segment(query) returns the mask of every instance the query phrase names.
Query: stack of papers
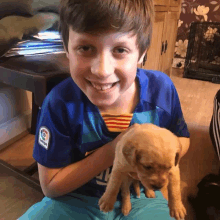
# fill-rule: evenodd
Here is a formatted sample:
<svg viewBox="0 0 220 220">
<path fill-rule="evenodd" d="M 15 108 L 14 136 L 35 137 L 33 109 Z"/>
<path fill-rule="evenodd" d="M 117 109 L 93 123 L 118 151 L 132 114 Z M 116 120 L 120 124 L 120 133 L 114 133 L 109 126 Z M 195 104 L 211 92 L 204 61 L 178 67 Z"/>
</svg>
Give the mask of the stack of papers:
<svg viewBox="0 0 220 220">
<path fill-rule="evenodd" d="M 32 36 L 28 39 L 21 41 L 16 44 L 8 51 L 3 55 L 3 57 L 24 56 L 30 56 L 43 54 L 60 53 L 65 53 L 61 37 L 58 31 L 43 31 L 45 32 L 40 32 L 36 35 Z"/>
</svg>

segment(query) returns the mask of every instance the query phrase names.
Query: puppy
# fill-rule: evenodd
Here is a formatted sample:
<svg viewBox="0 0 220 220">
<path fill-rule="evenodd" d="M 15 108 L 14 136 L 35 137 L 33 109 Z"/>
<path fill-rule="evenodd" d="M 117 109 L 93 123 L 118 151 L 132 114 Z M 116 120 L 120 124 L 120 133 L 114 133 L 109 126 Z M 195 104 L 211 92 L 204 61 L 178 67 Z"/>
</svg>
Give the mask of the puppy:
<svg viewBox="0 0 220 220">
<path fill-rule="evenodd" d="M 186 214 L 186 210 L 181 201 L 180 180 L 180 175 L 178 163 L 179 163 L 179 155 L 181 151 L 181 145 L 177 137 L 170 131 L 152 124 L 134 124 L 130 130 L 122 136 L 116 147 L 115 156 L 111 175 L 104 194 L 99 201 L 100 210 L 107 212 L 113 210 L 115 201 L 116 201 L 118 193 L 121 187 L 122 203 L 122 212 L 124 215 L 128 215 L 131 209 L 130 194 L 130 184 L 133 182 L 136 193 L 140 195 L 139 183 L 136 179 L 140 180 L 145 189 L 145 193 L 148 198 L 155 198 L 155 194 L 154 190 L 159 190 L 168 182 L 168 202 L 171 216 L 179 220 L 184 218 Z"/>
</svg>

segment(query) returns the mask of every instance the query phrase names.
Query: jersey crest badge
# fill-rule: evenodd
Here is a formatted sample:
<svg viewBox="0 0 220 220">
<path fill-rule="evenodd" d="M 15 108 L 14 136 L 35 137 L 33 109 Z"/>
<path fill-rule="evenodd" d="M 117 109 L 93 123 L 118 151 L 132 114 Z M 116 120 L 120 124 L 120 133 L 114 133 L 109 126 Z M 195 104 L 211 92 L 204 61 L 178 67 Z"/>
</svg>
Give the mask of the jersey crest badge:
<svg viewBox="0 0 220 220">
<path fill-rule="evenodd" d="M 40 126 L 39 134 L 38 143 L 47 150 L 48 150 L 49 146 L 50 138 L 50 133 L 49 129 L 45 128 L 47 127 L 42 126 L 41 128 Z"/>
</svg>

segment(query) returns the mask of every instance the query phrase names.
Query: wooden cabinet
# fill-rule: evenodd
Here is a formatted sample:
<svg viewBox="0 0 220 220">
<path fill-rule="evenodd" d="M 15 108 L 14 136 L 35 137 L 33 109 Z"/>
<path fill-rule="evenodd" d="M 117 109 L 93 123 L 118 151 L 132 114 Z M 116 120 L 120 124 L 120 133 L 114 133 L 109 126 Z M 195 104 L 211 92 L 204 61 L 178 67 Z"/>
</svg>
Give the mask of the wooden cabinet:
<svg viewBox="0 0 220 220">
<path fill-rule="evenodd" d="M 171 69 L 175 46 L 176 39 L 178 26 L 178 22 L 180 11 L 181 0 L 155 0 L 155 19 L 153 25 L 153 29 L 151 45 L 147 53 L 147 60 L 144 66 L 141 65 L 142 68 L 149 69 L 158 70 L 164 72 L 168 75 L 170 75 L 170 71 Z"/>
<path fill-rule="evenodd" d="M 154 5 L 157 6 L 161 5 L 164 6 L 168 6 L 170 1 L 176 1 L 174 0 L 154 0 Z"/>
<path fill-rule="evenodd" d="M 169 11 L 166 15 L 166 30 L 163 36 L 164 36 L 162 43 L 164 46 L 164 48 L 162 56 L 162 66 L 161 71 L 162 71 L 168 75 L 170 75 L 170 70 L 171 68 L 174 55 L 175 46 L 177 34 L 178 24 L 179 15 L 178 12 L 173 11 Z"/>
<path fill-rule="evenodd" d="M 170 6 L 172 6 L 179 7 L 181 3 L 181 0 L 170 0 Z"/>
<path fill-rule="evenodd" d="M 163 56 L 162 50 L 162 46 L 165 45 L 161 43 L 163 42 L 164 44 L 163 37 L 164 29 L 166 14 L 165 12 L 157 12 L 155 15 L 155 20 L 153 26 L 153 31 L 152 35 L 151 44 L 146 55 L 147 60 L 144 66 L 142 66 L 142 68 L 149 69 L 158 70 L 162 70 L 162 54 Z"/>
</svg>

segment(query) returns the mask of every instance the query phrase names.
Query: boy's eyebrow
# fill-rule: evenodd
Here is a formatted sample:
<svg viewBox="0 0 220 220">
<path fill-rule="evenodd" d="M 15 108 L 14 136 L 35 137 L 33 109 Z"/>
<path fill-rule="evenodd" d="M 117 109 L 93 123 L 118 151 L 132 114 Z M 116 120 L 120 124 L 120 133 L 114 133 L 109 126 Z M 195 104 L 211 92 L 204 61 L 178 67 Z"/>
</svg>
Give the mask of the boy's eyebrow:
<svg viewBox="0 0 220 220">
<path fill-rule="evenodd" d="M 84 38 L 77 38 L 79 39 L 75 39 L 74 42 L 76 44 L 89 44 L 93 45 L 94 43 L 95 42 L 91 39 L 87 38 L 83 39 Z M 130 45 L 129 42 L 125 41 L 127 40 L 122 40 L 118 39 L 120 40 L 115 40 L 114 44 L 116 44 L 122 46 L 126 46 L 128 47 Z"/>
<path fill-rule="evenodd" d="M 78 44 L 80 43 L 81 44 L 87 44 L 90 42 L 88 41 L 93 42 L 91 41 L 92 40 L 79 38 L 73 41 Z"/>
<path fill-rule="evenodd" d="M 90 45 L 94 45 L 94 40 L 96 43 L 97 38 L 96 37 L 100 38 L 102 34 L 98 35 L 84 34 L 78 34 L 78 36 L 73 36 L 72 41 L 73 45 L 83 44 Z M 114 36 L 113 37 L 112 41 L 109 41 L 110 44 L 118 46 L 130 47 L 133 44 L 130 44 L 130 39 L 133 40 L 133 35 L 129 35 L 129 37 L 126 33 L 126 35 L 122 34 L 123 35 Z M 113 36 L 108 36 L 111 38 Z"/>
</svg>

